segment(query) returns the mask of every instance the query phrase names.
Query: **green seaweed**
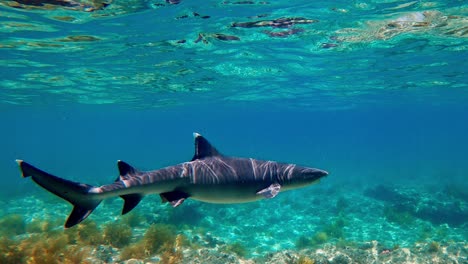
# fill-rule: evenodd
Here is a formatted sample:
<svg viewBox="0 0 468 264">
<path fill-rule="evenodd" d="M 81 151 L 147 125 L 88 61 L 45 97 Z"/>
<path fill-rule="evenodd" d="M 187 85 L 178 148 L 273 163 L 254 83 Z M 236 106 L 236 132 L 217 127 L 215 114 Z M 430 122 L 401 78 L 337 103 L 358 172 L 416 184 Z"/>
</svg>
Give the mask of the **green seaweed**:
<svg viewBox="0 0 468 264">
<path fill-rule="evenodd" d="M 314 264 L 315 262 L 316 261 L 312 259 L 307 256 L 301 255 L 295 263 L 296 264 Z"/>
<path fill-rule="evenodd" d="M 325 232 L 329 237 L 334 238 L 344 238 L 344 232 L 343 228 L 344 228 L 346 222 L 345 222 L 344 218 L 340 217 L 335 221 L 327 225 L 323 228 L 323 232 Z"/>
<path fill-rule="evenodd" d="M 296 240 L 295 247 L 300 250 L 311 246 L 312 244 L 312 240 L 307 237 L 302 235 Z"/>
<path fill-rule="evenodd" d="M 176 237 L 175 227 L 171 225 L 163 224 L 154 224 L 149 227 L 146 232 L 143 238 L 143 242 L 146 249 L 151 253 L 161 253 L 162 249 L 165 244 L 173 245 L 175 241 Z"/>
<path fill-rule="evenodd" d="M 164 249 L 161 255 L 161 264 L 177 264 L 182 262 L 183 257 L 182 250 L 182 246 L 185 242 L 185 236 L 178 234 L 180 235 L 177 235 L 173 245 L 166 243 L 163 247 Z"/>
<path fill-rule="evenodd" d="M 66 229 L 65 231 L 71 239 L 73 243 L 84 245 L 93 245 L 91 246 L 99 245 L 105 242 L 105 236 L 103 238 L 101 230 L 97 226 L 96 222 L 92 221 L 86 221 L 70 229 Z"/>
<path fill-rule="evenodd" d="M 138 243 L 132 244 L 123 248 L 121 252 L 120 257 L 121 260 L 136 259 L 144 259 L 149 256 L 149 252 L 145 249 L 143 241 L 139 241 Z"/>
<path fill-rule="evenodd" d="M 18 246 L 16 241 L 7 237 L 1 237 L 0 240 L 0 263 L 7 264 L 14 264 L 23 263 L 26 256 L 26 252 L 22 250 Z"/>
<path fill-rule="evenodd" d="M 128 226 L 121 223 L 117 223 L 113 222 L 108 224 L 104 226 L 104 231 L 103 238 L 105 242 L 113 246 L 120 248 L 125 246 L 129 244 L 131 240 L 132 233 L 132 229 Z"/>
<path fill-rule="evenodd" d="M 358 244 L 356 242 L 344 239 L 345 238 L 339 238 L 335 244 L 337 248 L 343 248 L 341 249 L 352 248 L 357 248 L 358 246 Z"/>
<path fill-rule="evenodd" d="M 299 237 L 295 244 L 297 249 L 302 249 L 310 247 L 316 247 L 323 244 L 327 242 L 332 238 L 335 239 L 344 240 L 344 231 L 343 229 L 346 223 L 345 219 L 340 215 L 335 221 L 324 226 L 322 230 L 317 232 L 310 238 L 303 236 Z"/>
<path fill-rule="evenodd" d="M 316 244 L 322 244 L 327 242 L 329 238 L 326 232 L 317 232 L 313 237 L 312 241 Z"/>
<path fill-rule="evenodd" d="M 441 241 L 447 240 L 446 239 L 449 233 L 449 229 L 450 229 L 448 225 L 446 224 L 441 224 L 443 225 L 439 225 L 435 230 L 434 235 L 434 239 Z"/>
<path fill-rule="evenodd" d="M 176 235 L 175 227 L 171 225 L 161 224 L 154 224 L 149 227 L 141 240 L 133 244 L 123 248 L 120 256 L 121 260 L 124 260 L 132 258 L 140 259 L 144 259 L 154 254 L 161 254 L 161 263 L 168 264 L 172 264 L 179 263 L 182 258 L 182 246 L 187 243 L 184 235 Z"/>
<path fill-rule="evenodd" d="M 245 257 L 248 253 L 247 249 L 243 244 L 239 242 L 237 242 L 227 245 L 226 249 L 229 253 L 230 252 L 234 253 L 240 257 Z"/>
<path fill-rule="evenodd" d="M 28 263 L 40 264 L 55 263 L 63 261 L 59 261 L 59 257 L 62 257 L 66 254 L 63 254 L 69 241 L 68 236 L 63 233 L 59 234 L 54 234 L 48 238 L 47 235 L 39 235 L 41 239 L 31 244 L 31 253 L 27 255 L 29 256 Z"/>
<path fill-rule="evenodd" d="M 168 250 L 165 250 L 162 254 L 160 263 L 163 264 L 176 264 L 181 263 L 183 256 L 182 252 L 171 248 L 168 248 Z"/>
<path fill-rule="evenodd" d="M 29 223 L 25 226 L 26 233 L 32 234 L 30 233 L 38 233 L 49 232 L 53 230 L 58 224 L 56 220 L 44 219 L 34 219 Z"/>
<path fill-rule="evenodd" d="M 19 241 L 13 240 L 3 240 L 0 242 L 1 252 L 0 263 L 17 263 L 40 264 L 67 263 L 65 264 L 78 263 L 86 263 L 86 258 L 91 250 L 89 247 L 84 246 L 72 245 L 69 236 L 65 232 L 54 231 L 52 232 L 45 232 L 38 234 L 34 234 L 25 239 Z"/>
<path fill-rule="evenodd" d="M 408 212 L 407 211 L 403 211 L 397 210 L 394 206 L 386 205 L 383 210 L 383 214 L 386 219 L 390 222 L 392 222 L 402 226 L 411 226 L 415 221 L 415 217 Z"/>
<path fill-rule="evenodd" d="M 439 252 L 440 248 L 440 244 L 438 242 L 434 241 L 433 241 L 428 244 L 428 249 L 427 249 L 429 253 L 435 253 Z"/>
<path fill-rule="evenodd" d="M 431 237 L 432 237 L 432 229 L 431 225 L 427 224 L 425 224 L 420 227 L 418 237 L 418 241 L 425 241 Z"/>
<path fill-rule="evenodd" d="M 306 236 L 300 236 L 296 242 L 295 245 L 298 250 L 311 247 L 315 247 L 325 243 L 329 241 L 329 236 L 326 232 L 322 231 L 319 231 L 312 236 L 312 238 L 304 237 Z"/>
<path fill-rule="evenodd" d="M 141 214 L 132 211 L 132 212 L 129 213 L 123 216 L 121 222 L 133 228 L 136 227 L 141 226 L 144 221 L 145 221 L 143 216 Z"/>
<path fill-rule="evenodd" d="M 18 235 L 23 234 L 26 232 L 26 224 L 24 219 L 22 215 L 16 214 L 10 214 L 0 219 L 0 235 L 10 237 Z"/>
</svg>

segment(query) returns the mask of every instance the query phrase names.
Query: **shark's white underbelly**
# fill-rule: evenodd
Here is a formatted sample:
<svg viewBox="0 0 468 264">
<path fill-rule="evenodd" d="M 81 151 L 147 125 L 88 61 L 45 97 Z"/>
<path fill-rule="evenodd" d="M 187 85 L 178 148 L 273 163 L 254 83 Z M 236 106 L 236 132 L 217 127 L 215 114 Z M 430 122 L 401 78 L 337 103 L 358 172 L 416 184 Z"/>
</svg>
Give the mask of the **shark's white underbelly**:
<svg viewBox="0 0 468 264">
<path fill-rule="evenodd" d="M 262 199 L 263 196 L 256 194 L 261 187 L 260 186 L 244 184 L 232 184 L 228 185 L 192 185 L 187 188 L 187 192 L 190 194 L 190 198 L 192 199 L 210 203 L 242 203 L 251 202 Z"/>
</svg>

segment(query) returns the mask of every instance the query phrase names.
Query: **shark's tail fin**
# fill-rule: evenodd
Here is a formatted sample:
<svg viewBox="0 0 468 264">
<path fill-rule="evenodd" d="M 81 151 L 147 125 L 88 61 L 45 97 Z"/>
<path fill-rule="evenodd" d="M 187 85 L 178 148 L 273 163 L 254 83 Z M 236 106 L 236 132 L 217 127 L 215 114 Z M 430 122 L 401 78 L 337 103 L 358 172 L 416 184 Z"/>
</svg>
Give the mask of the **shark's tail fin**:
<svg viewBox="0 0 468 264">
<path fill-rule="evenodd" d="M 94 195 L 90 195 L 89 190 L 93 188 L 93 186 L 85 184 L 70 181 L 54 176 L 35 167 L 21 160 L 16 160 L 20 168 L 23 177 L 32 177 L 33 181 L 50 192 L 70 202 L 74 207 L 65 224 L 65 228 L 71 227 L 79 223 L 88 217 L 92 212 L 100 203 L 103 200 Z"/>
</svg>

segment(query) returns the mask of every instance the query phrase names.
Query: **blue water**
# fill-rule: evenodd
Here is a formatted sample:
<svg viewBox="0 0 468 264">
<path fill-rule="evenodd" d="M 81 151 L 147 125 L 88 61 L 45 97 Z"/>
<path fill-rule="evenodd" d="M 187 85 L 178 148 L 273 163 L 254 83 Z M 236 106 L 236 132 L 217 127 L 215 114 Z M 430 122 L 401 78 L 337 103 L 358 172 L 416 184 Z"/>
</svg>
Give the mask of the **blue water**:
<svg viewBox="0 0 468 264">
<path fill-rule="evenodd" d="M 302 190 L 279 194 L 279 198 L 254 204 L 222 206 L 191 202 L 181 205 L 203 214 L 208 220 L 190 224 L 183 230 L 189 239 L 200 228 L 210 229 L 211 234 L 224 243 L 239 241 L 251 249 L 247 258 L 285 250 L 300 250 L 294 242 L 301 236 L 311 237 L 327 223 L 327 219 L 346 218 L 345 239 L 360 242 L 376 240 L 388 246 L 399 245 L 411 248 L 416 242 L 465 243 L 458 261 L 466 260 L 467 218 L 455 221 L 453 217 L 468 217 L 467 190 L 468 164 L 465 153 L 468 148 L 467 6 L 464 1 L 413 2 L 395 1 L 297 1 L 293 3 L 277 1 L 236 4 L 232 1 L 184 1 L 172 5 L 162 1 L 115 1 L 107 8 L 91 12 L 55 7 L 51 10 L 11 8 L 7 1 L 0 2 L 0 127 L 0 167 L 3 175 L 0 195 L 4 202 L 0 215 L 20 214 L 29 222 L 32 216 L 44 214 L 39 205 L 20 206 L 26 199 L 49 202 L 51 213 L 43 218 L 57 217 L 63 223 L 70 208 L 31 182 L 20 177 L 15 159 L 22 159 L 58 176 L 95 185 L 111 183 L 117 175 L 116 160 L 123 160 L 140 169 L 151 170 L 189 160 L 193 154 L 192 132 L 200 132 L 223 153 L 229 155 L 290 162 L 325 169 L 331 174 L 320 183 Z M 375 186 L 395 187 L 400 193 L 419 194 L 415 201 L 459 212 L 456 216 L 441 216 L 441 222 L 418 214 L 410 227 L 393 222 L 380 211 L 391 202 L 364 195 Z M 234 22 L 271 21 L 283 17 L 305 17 L 319 22 L 279 27 L 231 27 Z M 105 204 L 89 218 L 101 225 L 118 217 L 121 204 L 115 200 L 115 207 Z M 143 199 L 137 213 L 144 215 L 170 211 L 155 198 Z M 446 232 L 421 239 L 418 230 L 422 225 L 433 229 L 448 228 Z M 347 200 L 347 209 L 341 212 L 326 210 L 340 199 Z M 241 40 L 224 41 L 216 38 L 217 34 L 236 36 Z M 458 186 L 458 196 L 447 193 L 450 186 Z M 171 223 L 171 219 L 155 217 L 154 222 Z M 380 225 L 388 228 L 388 235 L 376 231 Z M 273 209 L 281 215 L 266 217 Z M 6 206 L 9 201 L 17 206 L 13 210 Z M 286 35 L 281 37 L 269 36 L 272 32 Z M 248 213 L 258 207 L 258 215 Z M 223 221 L 227 223 L 224 227 L 214 224 Z M 289 227 L 277 226 L 278 221 Z"/>
</svg>

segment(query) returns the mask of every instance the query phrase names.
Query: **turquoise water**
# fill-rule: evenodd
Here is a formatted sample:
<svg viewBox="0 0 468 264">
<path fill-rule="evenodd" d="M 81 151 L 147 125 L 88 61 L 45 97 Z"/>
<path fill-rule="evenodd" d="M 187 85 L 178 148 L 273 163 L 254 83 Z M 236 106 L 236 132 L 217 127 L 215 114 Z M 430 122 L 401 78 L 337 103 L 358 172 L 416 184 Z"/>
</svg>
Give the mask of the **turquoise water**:
<svg viewBox="0 0 468 264">
<path fill-rule="evenodd" d="M 159 1 L 115 1 L 105 7 L 89 0 L 86 4 L 33 6 L 24 1 L 0 1 L 0 113 L 2 124 L 0 133 L 2 181 L 0 209 L 1 263 L 75 263 L 63 256 L 73 256 L 89 263 L 116 263 L 128 261 L 121 252 L 142 240 L 152 227 L 166 224 L 172 236 L 185 241 L 169 244 L 171 249 L 130 256 L 153 263 L 311 263 L 448 263 L 468 263 L 468 196 L 466 151 L 468 147 L 468 84 L 467 69 L 468 5 L 463 1 L 296 1 L 182 1 L 176 4 Z M 102 240 L 75 239 L 77 227 L 64 231 L 62 227 L 72 207 L 21 176 L 14 159 L 22 159 L 57 176 L 94 185 L 113 183 L 118 173 L 115 161 L 123 160 L 142 170 L 151 170 L 187 161 L 193 156 L 193 132 L 199 132 L 226 155 L 290 162 L 326 170 L 331 174 L 318 184 L 302 189 L 281 193 L 276 198 L 247 204 L 219 205 L 189 200 L 177 208 L 161 203 L 158 195 L 147 196 L 128 217 L 120 217 L 122 199 L 111 199 L 100 205 L 82 225 L 87 227 L 97 224 L 93 233 Z M 120 243 L 106 231 L 115 222 L 128 241 Z M 61 241 L 62 249 L 39 244 L 36 240 Z M 14 250 L 19 244 L 23 255 Z"/>
</svg>

